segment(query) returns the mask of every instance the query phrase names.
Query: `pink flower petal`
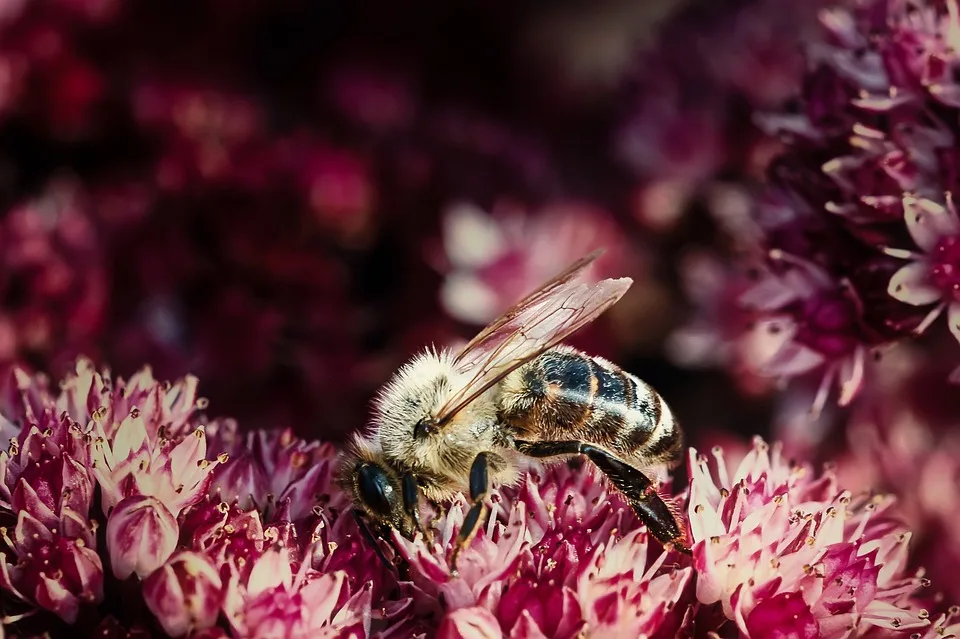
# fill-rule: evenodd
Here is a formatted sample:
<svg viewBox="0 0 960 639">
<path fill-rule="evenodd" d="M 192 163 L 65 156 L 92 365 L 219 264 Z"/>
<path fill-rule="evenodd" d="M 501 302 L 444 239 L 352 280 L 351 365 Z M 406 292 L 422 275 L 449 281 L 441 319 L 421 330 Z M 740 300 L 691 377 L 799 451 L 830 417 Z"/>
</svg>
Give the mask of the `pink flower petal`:
<svg viewBox="0 0 960 639">
<path fill-rule="evenodd" d="M 761 601 L 752 610 L 746 620 L 747 629 L 751 639 L 818 639 L 820 635 L 818 623 L 800 595 L 795 593 L 783 593 Z"/>
<path fill-rule="evenodd" d="M 437 639 L 500 639 L 504 636 L 496 618 L 490 611 L 480 607 L 471 607 L 456 610 L 445 617 L 440 624 L 436 635 Z"/>
</svg>

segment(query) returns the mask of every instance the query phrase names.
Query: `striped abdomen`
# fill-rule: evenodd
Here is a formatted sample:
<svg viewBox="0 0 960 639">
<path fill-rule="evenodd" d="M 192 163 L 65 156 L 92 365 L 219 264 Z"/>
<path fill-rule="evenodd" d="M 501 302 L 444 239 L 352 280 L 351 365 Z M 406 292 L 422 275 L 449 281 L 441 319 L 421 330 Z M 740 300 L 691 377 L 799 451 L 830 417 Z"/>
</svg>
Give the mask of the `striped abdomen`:
<svg viewBox="0 0 960 639">
<path fill-rule="evenodd" d="M 557 347 L 526 364 L 503 381 L 500 402 L 502 420 L 515 432 L 517 437 L 545 441 L 578 440 L 603 446 L 627 458 L 636 458 L 648 461 L 671 461 L 679 455 L 682 443 L 680 434 L 670 410 L 659 394 L 644 382 L 604 359 L 587 355 L 568 347 Z"/>
</svg>

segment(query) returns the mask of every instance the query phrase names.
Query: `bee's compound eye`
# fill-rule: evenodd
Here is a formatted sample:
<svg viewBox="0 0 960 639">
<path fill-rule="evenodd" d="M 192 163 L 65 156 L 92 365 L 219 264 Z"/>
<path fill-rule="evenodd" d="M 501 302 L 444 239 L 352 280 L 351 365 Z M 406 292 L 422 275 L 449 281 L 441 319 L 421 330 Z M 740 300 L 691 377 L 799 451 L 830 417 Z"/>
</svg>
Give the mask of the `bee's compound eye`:
<svg viewBox="0 0 960 639">
<path fill-rule="evenodd" d="M 384 469 L 374 464 L 364 463 L 358 469 L 358 485 L 359 495 L 363 502 L 371 511 L 382 516 L 389 516 L 393 510 L 393 505 L 396 500 L 396 491 Z"/>
</svg>

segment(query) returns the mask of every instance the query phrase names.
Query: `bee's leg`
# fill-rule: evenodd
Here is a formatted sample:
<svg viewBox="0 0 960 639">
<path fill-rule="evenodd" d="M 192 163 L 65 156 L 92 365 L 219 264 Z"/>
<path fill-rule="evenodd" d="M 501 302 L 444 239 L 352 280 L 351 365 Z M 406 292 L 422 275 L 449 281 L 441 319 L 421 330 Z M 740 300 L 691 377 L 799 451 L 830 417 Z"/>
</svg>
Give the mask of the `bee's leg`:
<svg viewBox="0 0 960 639">
<path fill-rule="evenodd" d="M 466 515 L 456 540 L 450 563 L 451 574 L 457 576 L 457 559 L 461 550 L 470 544 L 482 523 L 486 513 L 486 509 L 484 501 L 488 490 L 488 462 L 486 453 L 479 453 L 471 466 L 470 477 L 470 495 L 472 505 Z"/>
<path fill-rule="evenodd" d="M 686 539 L 676 515 L 657 493 L 654 484 L 644 473 L 619 459 L 609 452 L 588 443 L 576 441 L 536 442 L 515 441 L 517 451 L 532 457 L 541 458 L 578 454 L 586 456 L 605 474 L 625 497 L 640 520 L 645 524 L 652 535 L 665 544 L 670 544 L 678 550 L 690 554 Z"/>
<path fill-rule="evenodd" d="M 373 534 L 363 518 L 362 512 L 354 509 L 353 514 L 361 533 L 372 547 L 380 560 L 388 570 L 392 572 L 396 569 L 395 565 L 387 559 L 379 545 L 379 541 Z"/>
<path fill-rule="evenodd" d="M 411 473 L 407 473 L 403 476 L 402 483 L 402 497 L 404 510 L 408 516 L 412 519 L 416 530 L 422 534 L 424 539 L 428 544 L 432 543 L 432 535 L 425 528 L 422 523 L 420 515 L 419 504 L 420 491 L 416 477 Z"/>
</svg>

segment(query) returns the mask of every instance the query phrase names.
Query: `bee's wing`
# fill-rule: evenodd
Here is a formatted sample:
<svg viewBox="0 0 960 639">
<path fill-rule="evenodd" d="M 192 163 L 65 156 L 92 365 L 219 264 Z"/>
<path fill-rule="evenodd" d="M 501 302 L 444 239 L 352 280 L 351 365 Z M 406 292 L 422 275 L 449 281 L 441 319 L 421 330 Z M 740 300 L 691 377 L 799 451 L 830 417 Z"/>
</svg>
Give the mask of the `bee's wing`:
<svg viewBox="0 0 960 639">
<path fill-rule="evenodd" d="M 595 284 L 577 284 L 571 279 L 597 256 L 593 255 L 574 264 L 562 274 L 528 297 L 494 322 L 457 355 L 455 361 L 460 369 L 472 375 L 469 381 L 442 406 L 435 417 L 440 425 L 446 423 L 462 409 L 518 367 L 542 354 L 594 319 L 621 298 L 632 283 L 630 278 L 607 279 Z"/>
<path fill-rule="evenodd" d="M 470 368 L 512 332 L 511 328 L 520 325 L 517 321 L 521 315 L 529 315 L 530 310 L 562 288 L 569 287 L 572 282 L 603 253 L 603 249 L 598 249 L 574 262 L 563 271 L 534 291 L 516 303 L 483 329 L 463 347 L 453 362 L 463 369 Z"/>
</svg>

